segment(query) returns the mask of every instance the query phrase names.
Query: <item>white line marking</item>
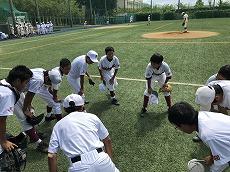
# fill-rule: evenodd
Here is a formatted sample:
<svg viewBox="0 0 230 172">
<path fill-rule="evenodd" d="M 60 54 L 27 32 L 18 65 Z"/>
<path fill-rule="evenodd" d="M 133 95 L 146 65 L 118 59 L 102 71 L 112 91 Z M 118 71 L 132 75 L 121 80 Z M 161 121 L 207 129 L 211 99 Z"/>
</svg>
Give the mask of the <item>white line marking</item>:
<svg viewBox="0 0 230 172">
<path fill-rule="evenodd" d="M 190 86 L 194 86 L 199 87 L 204 85 L 198 84 L 185 83 L 177 82 L 169 82 L 170 84 L 177 85 L 183 85 Z M 127 78 L 117 77 L 118 80 L 135 81 L 146 82 L 146 80 L 145 79 L 141 79 Z M 90 75 L 93 77 L 100 78 L 100 76 L 94 75 Z"/>
<path fill-rule="evenodd" d="M 170 84 L 175 85 L 182 85 L 189 86 L 193 86 L 198 87 L 203 86 L 205 85 L 197 84 L 188 83 L 174 82 L 169 82 Z M 141 79 L 127 78 L 117 77 L 118 81 L 119 80 L 134 81 L 145 82 L 147 81 L 143 79 Z M 0 67 L 0 70 L 9 70 L 12 68 L 4 68 Z M 91 75 L 91 76 L 96 78 L 100 78 L 100 76 L 95 75 Z"/>
</svg>

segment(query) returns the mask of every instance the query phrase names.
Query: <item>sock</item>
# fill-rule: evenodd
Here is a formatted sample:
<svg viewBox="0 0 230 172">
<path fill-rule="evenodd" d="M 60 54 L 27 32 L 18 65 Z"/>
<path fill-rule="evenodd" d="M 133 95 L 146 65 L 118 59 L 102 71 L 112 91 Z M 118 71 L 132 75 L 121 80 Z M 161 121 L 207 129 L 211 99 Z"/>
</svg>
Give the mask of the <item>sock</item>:
<svg viewBox="0 0 230 172">
<path fill-rule="evenodd" d="M 37 142 L 39 140 L 39 136 L 38 136 L 34 127 L 29 130 L 25 131 L 25 132 L 29 137 L 31 142 Z"/>
</svg>

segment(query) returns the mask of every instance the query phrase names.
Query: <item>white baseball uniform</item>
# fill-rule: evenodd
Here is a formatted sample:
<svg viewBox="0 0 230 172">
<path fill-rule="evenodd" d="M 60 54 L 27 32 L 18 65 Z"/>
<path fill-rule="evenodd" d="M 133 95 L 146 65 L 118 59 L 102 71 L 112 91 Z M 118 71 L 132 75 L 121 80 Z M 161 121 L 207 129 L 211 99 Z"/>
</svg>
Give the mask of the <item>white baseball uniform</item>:
<svg viewBox="0 0 230 172">
<path fill-rule="evenodd" d="M 80 56 L 75 58 L 71 64 L 71 69 L 67 77 L 67 79 L 71 87 L 73 88 L 74 92 L 74 93 L 78 94 L 78 91 L 79 93 L 81 87 L 80 84 L 80 77 L 81 75 L 85 75 L 85 72 L 86 74 L 88 68 L 88 64 L 86 62 L 86 55 L 82 55 Z"/>
<path fill-rule="evenodd" d="M 109 90 L 110 91 L 114 91 L 116 86 L 118 84 L 117 81 L 116 77 L 114 80 L 114 83 L 112 84 L 109 83 L 109 80 L 113 77 L 115 70 L 115 69 L 119 69 L 120 67 L 119 59 L 115 56 L 113 56 L 113 58 L 110 62 L 108 59 L 106 55 L 102 57 L 101 56 L 100 62 L 99 60 L 98 66 L 102 73 L 104 79 L 106 83 L 106 85 Z"/>
<path fill-rule="evenodd" d="M 216 113 L 204 111 L 200 111 L 198 117 L 198 135 L 201 139 L 210 149 L 214 158 L 214 164 L 210 167 L 210 172 L 220 172 L 222 171 L 229 166 L 230 158 L 230 132 L 229 128 L 230 120 L 230 116 L 225 115 L 220 113 Z"/>
<path fill-rule="evenodd" d="M 32 73 L 33 71 L 33 76 L 30 80 L 27 85 L 27 91 L 37 94 L 40 97 L 47 103 L 49 107 L 52 107 L 53 113 L 56 114 L 61 114 L 62 112 L 61 107 L 61 103 L 58 103 L 54 102 L 53 97 L 53 96 L 48 90 L 48 86 L 45 86 L 44 83 L 44 73 L 45 69 L 39 68 L 31 69 Z M 15 107 L 14 113 L 15 113 L 18 119 L 19 120 L 24 131 L 26 131 L 32 128 L 31 124 L 30 124 L 26 121 L 26 117 L 22 110 L 25 97 L 25 93 L 21 93 L 20 98 Z"/>
<path fill-rule="evenodd" d="M 230 110 L 230 81 L 228 80 L 215 80 L 217 81 L 213 81 L 208 84 L 209 86 L 216 85 L 216 84 L 220 85 L 223 91 L 223 100 L 219 105 L 225 108 Z"/>
<path fill-rule="evenodd" d="M 8 116 L 13 115 L 14 107 L 16 99 L 15 94 L 8 88 L 4 86 L 1 86 L 0 84 L 0 116 Z M 4 84 L 2 85 L 7 85 L 11 86 L 10 85 L 5 79 L 3 80 L 1 80 L 0 83 Z M 0 155 L 3 151 L 3 150 L 0 144 Z"/>
<path fill-rule="evenodd" d="M 104 144 L 101 140 L 105 139 L 109 135 L 108 131 L 103 124 L 99 118 L 95 115 L 90 113 L 80 112 L 72 112 L 64 118 L 58 122 L 56 124 L 53 129 L 50 140 L 48 151 L 50 153 L 57 153 L 59 148 L 61 149 L 66 156 L 70 161 L 69 172 L 85 171 L 90 172 L 119 172 L 119 170 L 117 169 L 107 153 L 103 152 L 98 153 L 96 149 L 99 148 L 103 148 Z M 79 155 L 81 159 L 79 161 L 72 163 L 70 159 L 75 157 Z"/>
<path fill-rule="evenodd" d="M 185 23 L 184 28 L 187 28 L 188 24 L 188 14 L 185 13 L 183 16 L 184 21 Z"/>
<path fill-rule="evenodd" d="M 172 76 L 172 74 L 171 70 L 169 66 L 166 62 L 163 61 L 161 66 L 157 69 L 153 68 L 153 67 L 150 62 L 149 65 L 148 63 L 145 73 L 145 77 L 146 79 L 150 79 L 151 77 L 151 82 L 152 88 L 154 88 L 155 82 L 156 81 L 157 81 L 160 88 L 162 88 L 162 87 L 165 83 L 166 78 Z M 150 96 L 150 94 L 148 92 L 148 85 L 146 81 L 146 89 L 144 93 L 145 96 Z M 164 96 L 169 96 L 170 94 L 171 93 L 165 92 L 164 91 Z"/>
<path fill-rule="evenodd" d="M 206 82 L 205 85 L 208 85 L 210 82 L 215 81 L 216 81 L 217 74 L 212 75 Z"/>
</svg>

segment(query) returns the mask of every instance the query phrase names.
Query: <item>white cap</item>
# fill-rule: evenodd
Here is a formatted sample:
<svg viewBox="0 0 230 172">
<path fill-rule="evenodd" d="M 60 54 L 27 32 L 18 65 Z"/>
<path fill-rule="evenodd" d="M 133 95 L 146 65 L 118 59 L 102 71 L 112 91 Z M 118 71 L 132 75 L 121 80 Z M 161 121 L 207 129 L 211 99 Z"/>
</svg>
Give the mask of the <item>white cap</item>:
<svg viewBox="0 0 230 172">
<path fill-rule="evenodd" d="M 100 84 L 99 85 L 99 90 L 102 92 L 106 91 L 106 86 L 102 83 Z"/>
<path fill-rule="evenodd" d="M 64 100 L 63 103 L 63 107 L 66 108 L 70 107 L 70 104 L 69 104 L 72 100 L 75 104 L 75 106 L 83 106 L 84 104 L 84 100 L 80 95 L 76 94 L 72 94 L 68 95 Z"/>
<path fill-rule="evenodd" d="M 184 15 L 185 13 L 186 12 L 182 12 L 181 15 Z"/>
<path fill-rule="evenodd" d="M 188 169 L 189 172 L 205 172 L 205 170 L 204 165 L 199 162 L 199 160 L 195 159 L 193 159 L 189 161 L 187 165 Z"/>
<path fill-rule="evenodd" d="M 159 103 L 158 94 L 156 91 L 153 91 L 151 95 L 149 97 L 149 103 L 150 105 L 154 105 Z"/>
<path fill-rule="evenodd" d="M 213 87 L 208 86 L 204 86 L 199 88 L 198 88 L 195 95 L 196 95 L 195 102 L 201 106 L 200 109 L 202 111 L 210 111 L 212 102 L 214 101 L 215 97 L 215 91 Z"/>
<path fill-rule="evenodd" d="M 99 61 L 97 59 L 98 53 L 93 50 L 91 50 L 86 54 L 90 59 L 90 60 L 94 62 L 94 63 Z"/>
<path fill-rule="evenodd" d="M 56 85 L 60 83 L 61 83 L 62 80 L 60 72 L 59 72 L 56 70 L 52 70 L 48 72 L 49 78 L 50 79 L 52 84 Z"/>
</svg>

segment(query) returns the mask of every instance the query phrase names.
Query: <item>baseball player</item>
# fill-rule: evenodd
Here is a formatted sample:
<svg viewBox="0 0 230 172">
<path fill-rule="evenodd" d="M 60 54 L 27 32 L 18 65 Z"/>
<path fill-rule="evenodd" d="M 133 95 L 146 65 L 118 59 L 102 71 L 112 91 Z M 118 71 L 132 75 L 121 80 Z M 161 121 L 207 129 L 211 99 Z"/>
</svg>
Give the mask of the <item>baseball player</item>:
<svg viewBox="0 0 230 172">
<path fill-rule="evenodd" d="M 145 77 L 147 81 L 146 84 L 146 89 L 144 93 L 144 96 L 143 107 L 141 111 L 142 118 L 147 111 L 147 107 L 149 100 L 149 96 L 153 93 L 153 89 L 155 82 L 156 81 L 157 81 L 159 86 L 162 90 L 164 94 L 165 98 L 168 108 L 170 108 L 172 104 L 171 96 L 170 94 L 170 90 L 166 89 L 168 86 L 167 82 L 172 78 L 172 74 L 171 70 L 169 66 L 166 62 L 163 61 L 163 57 L 161 54 L 157 53 L 156 53 L 152 55 L 150 59 L 150 63 L 147 66 L 145 73 Z"/>
<path fill-rule="evenodd" d="M 34 118 L 33 113 L 32 101 L 36 93 L 37 94 L 46 102 L 49 103 L 47 98 L 46 97 L 43 93 L 43 92 L 47 92 L 44 88 L 43 86 L 46 85 L 47 90 L 50 86 L 59 84 L 61 81 L 61 77 L 59 72 L 55 71 L 46 71 L 45 69 L 39 68 L 31 69 L 31 70 L 33 73 L 33 77 L 32 77 L 27 85 L 27 90 L 26 96 L 23 92 L 22 94 L 21 92 L 20 99 L 15 106 L 14 112 L 20 122 L 22 127 L 26 134 L 30 137 L 30 141 L 35 143 L 37 146 L 37 150 L 41 151 L 46 153 L 48 149 L 47 150 L 48 146 L 44 141 L 42 141 L 35 129 L 34 125 L 38 124 L 40 121 L 33 123 L 32 120 Z M 57 103 L 53 101 L 53 107 L 60 107 L 60 103 Z"/>
<path fill-rule="evenodd" d="M 134 22 L 133 21 L 133 16 L 131 14 L 130 19 L 130 23 Z"/>
<path fill-rule="evenodd" d="M 41 90 L 38 95 L 41 95 L 43 99 L 44 97 L 46 100 L 47 103 L 48 101 L 47 110 L 47 114 L 45 118 L 46 121 L 50 121 L 54 119 L 60 120 L 62 117 L 62 113 L 61 106 L 60 102 L 61 102 L 58 98 L 57 94 L 61 83 L 57 84 L 52 84 L 52 87 L 49 87 L 49 90 L 44 84 L 42 88 L 43 89 L 42 93 Z M 66 58 L 64 58 L 60 60 L 60 63 L 59 67 L 56 67 L 51 70 L 56 72 L 54 73 L 59 73 L 62 79 L 64 75 L 68 75 L 69 72 L 71 68 L 71 62 Z"/>
<path fill-rule="evenodd" d="M 29 81 L 33 74 L 31 70 L 25 66 L 21 65 L 14 67 L 9 73 L 6 79 L 1 80 L 0 83 L 0 155 L 4 150 L 6 151 L 10 151 L 16 147 L 18 146 L 7 140 L 5 136 L 6 134 L 6 124 L 7 120 L 6 120 L 8 116 L 13 115 L 14 107 L 20 96 L 20 92 L 21 92 L 25 89 L 26 85 Z"/>
<path fill-rule="evenodd" d="M 213 82 L 211 81 L 224 80 L 230 80 L 230 65 L 225 65 L 223 66 L 219 69 L 218 73 L 213 75 L 207 80 L 205 85 L 207 86 L 211 83 Z M 229 110 L 222 107 L 221 106 L 214 103 L 213 104 L 212 102 L 211 107 L 209 111 L 218 112 L 225 113 L 223 114 L 228 114 L 228 113 L 230 114 Z M 201 140 L 198 136 L 194 136 L 193 139 L 194 142 L 200 142 Z M 204 89 L 207 87 L 202 88 Z M 201 91 L 202 92 L 205 90 Z M 203 110 L 205 109 L 200 109 Z"/>
<path fill-rule="evenodd" d="M 97 52 L 90 50 L 86 55 L 82 55 L 78 57 L 75 58 L 71 64 L 71 69 L 67 77 L 67 79 L 71 87 L 73 88 L 74 92 L 75 93 L 81 95 L 85 100 L 84 89 L 84 76 L 87 75 L 89 80 L 89 84 L 92 85 L 94 85 L 95 84 L 90 77 L 89 73 L 87 72 L 88 68 L 88 64 L 92 64 L 98 62 L 97 58 L 98 56 Z M 84 102 L 87 103 L 88 103 L 88 101 Z"/>
<path fill-rule="evenodd" d="M 147 25 L 150 25 L 151 23 L 151 16 L 149 14 L 147 20 L 148 21 Z"/>
<path fill-rule="evenodd" d="M 207 81 L 205 85 L 207 85 L 211 82 L 217 80 L 230 80 L 230 65 L 226 65 L 222 66 L 219 70 L 218 73 L 211 76 Z"/>
<path fill-rule="evenodd" d="M 196 93 L 196 97 L 195 102 L 200 105 L 200 110 L 205 111 L 210 111 L 213 104 L 214 105 L 218 105 L 219 107 L 218 111 L 219 111 L 225 114 L 229 114 L 230 116 L 230 81 L 228 80 L 217 80 L 209 83 L 208 86 L 204 86 L 197 89 Z"/>
<path fill-rule="evenodd" d="M 85 171 L 90 172 L 119 172 L 112 161 L 112 143 L 108 131 L 103 124 L 99 118 L 95 115 L 90 113 L 86 113 L 84 107 L 84 102 L 83 98 L 79 95 L 75 94 L 71 94 L 65 98 L 63 104 L 65 111 L 69 114 L 55 125 L 52 132 L 48 150 L 48 156 L 49 172 L 57 172 L 57 154 L 59 147 L 70 161 L 69 172 L 74 172 L 78 171 L 81 172 Z"/>
<path fill-rule="evenodd" d="M 187 14 L 184 12 L 181 13 L 181 14 L 183 17 L 183 21 L 182 25 L 184 28 L 184 29 L 183 33 L 187 33 L 189 31 L 187 30 L 188 24 L 188 14 Z"/>
<path fill-rule="evenodd" d="M 115 87 L 117 84 L 116 76 L 119 68 L 120 68 L 120 65 L 119 60 L 114 54 L 114 48 L 109 46 L 105 48 L 105 55 L 102 57 L 101 58 L 98 64 L 100 76 L 101 76 L 101 79 L 110 92 L 111 99 L 111 103 L 115 105 L 120 105 L 115 97 Z"/>
<path fill-rule="evenodd" d="M 210 166 L 210 172 L 221 172 L 225 169 L 229 168 L 230 162 L 230 134 L 229 125 L 230 121 L 230 117 L 221 113 L 217 113 L 204 111 L 197 111 L 189 104 L 185 102 L 180 102 L 175 104 L 169 109 L 168 114 L 168 118 L 170 122 L 178 129 L 188 134 L 190 134 L 195 131 L 197 131 L 199 136 L 204 143 L 210 148 L 210 155 L 204 158 L 206 165 Z"/>
</svg>

